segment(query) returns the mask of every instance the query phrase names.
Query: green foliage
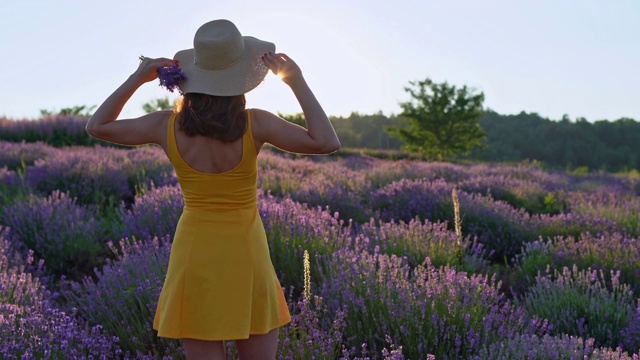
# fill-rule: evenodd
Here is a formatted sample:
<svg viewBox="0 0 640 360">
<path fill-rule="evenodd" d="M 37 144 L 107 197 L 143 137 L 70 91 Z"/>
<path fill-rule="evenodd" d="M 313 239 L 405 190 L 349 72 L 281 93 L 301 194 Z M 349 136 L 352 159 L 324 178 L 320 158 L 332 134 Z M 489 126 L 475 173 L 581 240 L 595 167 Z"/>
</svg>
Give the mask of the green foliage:
<svg viewBox="0 0 640 360">
<path fill-rule="evenodd" d="M 549 320 L 553 325 L 552 333 L 557 334 L 566 334 L 590 338 L 594 338 L 598 346 L 616 347 L 621 341 L 621 331 L 627 327 L 635 312 L 633 293 L 626 284 L 620 284 L 617 276 L 613 276 L 610 283 L 606 280 L 603 272 L 590 269 L 580 271 L 575 264 L 571 270 L 565 266 L 561 272 L 556 270 L 552 274 L 549 269 L 545 274 L 540 273 L 536 279 L 536 284 L 530 288 L 522 303 L 530 313 Z"/>
<path fill-rule="evenodd" d="M 488 109 L 478 121 L 487 134 L 487 147 L 473 153 L 474 159 L 482 161 L 513 161 L 534 160 L 542 162 L 548 167 L 569 170 L 577 174 L 583 174 L 591 170 L 622 171 L 640 168 L 640 122 L 627 118 L 610 121 L 603 120 L 590 122 L 583 118 L 576 119 L 573 123 L 566 115 L 559 121 L 552 121 L 537 114 L 522 112 L 516 115 L 501 115 Z"/>
<path fill-rule="evenodd" d="M 174 109 L 176 102 L 171 103 L 170 99 L 167 97 L 163 97 L 165 98 L 160 98 L 154 99 L 142 105 L 142 109 L 147 113 L 151 113 L 156 111 L 165 110 L 170 110 Z"/>
<path fill-rule="evenodd" d="M 285 114 L 278 112 L 278 116 L 290 122 L 295 124 L 306 128 L 306 121 L 303 113 L 289 114 Z"/>
<path fill-rule="evenodd" d="M 445 82 L 438 84 L 427 78 L 427 80 L 410 82 L 411 86 L 404 89 L 412 96 L 410 101 L 399 103 L 403 110 L 401 114 L 406 122 L 405 126 L 391 126 L 386 128 L 389 132 L 403 141 L 406 149 L 434 156 L 441 161 L 450 155 L 469 154 L 472 149 L 484 147 L 483 140 L 486 136 L 477 120 L 483 115 L 482 104 L 484 100 L 484 93 L 475 94 L 474 90 L 464 86 L 459 89 Z"/>
<path fill-rule="evenodd" d="M 91 116 L 93 111 L 96 107 L 96 105 L 90 106 L 84 105 L 76 106 L 63 108 L 57 112 L 44 109 L 40 109 L 40 113 L 42 117 L 59 115 L 66 116 Z"/>
<path fill-rule="evenodd" d="M 560 200 L 557 196 L 550 192 L 544 197 L 543 202 L 543 209 L 540 213 L 553 214 L 558 214 L 564 212 L 566 209 L 566 203 Z"/>
<path fill-rule="evenodd" d="M 402 144 L 400 140 L 392 137 L 389 133 L 383 130 L 387 126 L 398 125 L 398 118 L 392 115 L 388 118 L 380 112 L 370 115 L 361 114 L 354 112 L 347 117 L 331 117 L 332 124 L 344 148 L 372 149 L 389 150 L 398 150 Z"/>
</svg>

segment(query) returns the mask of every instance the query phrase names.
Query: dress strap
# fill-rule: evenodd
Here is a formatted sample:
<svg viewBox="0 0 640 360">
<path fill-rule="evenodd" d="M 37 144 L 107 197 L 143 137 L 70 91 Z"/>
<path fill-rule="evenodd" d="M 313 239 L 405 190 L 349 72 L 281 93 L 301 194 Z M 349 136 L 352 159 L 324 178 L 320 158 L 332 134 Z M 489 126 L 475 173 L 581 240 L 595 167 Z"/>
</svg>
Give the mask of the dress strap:
<svg viewBox="0 0 640 360">
<path fill-rule="evenodd" d="M 252 113 L 251 109 L 247 109 L 246 111 L 247 117 L 246 115 L 247 127 L 245 133 L 243 137 L 243 151 L 245 151 L 245 154 L 253 154 L 255 157 L 257 153 L 256 151 L 254 139 L 252 129 Z"/>
<path fill-rule="evenodd" d="M 178 155 L 177 144 L 176 142 L 175 129 L 176 112 L 172 112 L 172 114 L 170 115 L 167 127 L 167 145 L 169 158 L 172 163 L 175 163 L 176 156 Z"/>
</svg>

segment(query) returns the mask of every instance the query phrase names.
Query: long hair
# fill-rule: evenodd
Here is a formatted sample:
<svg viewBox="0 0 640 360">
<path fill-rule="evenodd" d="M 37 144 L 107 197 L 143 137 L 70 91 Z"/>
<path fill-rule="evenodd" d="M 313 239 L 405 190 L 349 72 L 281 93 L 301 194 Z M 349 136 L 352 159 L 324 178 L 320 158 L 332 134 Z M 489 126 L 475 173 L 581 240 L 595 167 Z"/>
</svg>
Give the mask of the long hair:
<svg viewBox="0 0 640 360">
<path fill-rule="evenodd" d="M 216 96 L 198 93 L 188 93 L 183 96 L 181 104 L 178 104 L 178 109 L 177 120 L 180 131 L 190 137 L 200 135 L 219 140 L 226 143 L 234 141 L 242 137 L 247 127 L 246 121 L 247 117 L 245 108 L 246 104 L 246 100 L 244 94 L 235 96 Z"/>
</svg>

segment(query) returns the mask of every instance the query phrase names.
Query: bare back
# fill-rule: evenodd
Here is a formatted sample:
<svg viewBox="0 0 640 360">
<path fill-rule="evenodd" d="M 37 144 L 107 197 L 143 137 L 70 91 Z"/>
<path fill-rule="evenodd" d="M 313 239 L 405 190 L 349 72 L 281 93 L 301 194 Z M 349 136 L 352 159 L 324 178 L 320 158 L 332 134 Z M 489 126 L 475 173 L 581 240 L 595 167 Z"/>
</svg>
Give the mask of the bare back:
<svg viewBox="0 0 640 360">
<path fill-rule="evenodd" d="M 179 130 L 179 126 L 176 121 L 174 125 L 177 148 L 181 157 L 190 167 L 199 172 L 215 174 L 224 173 L 232 170 L 238 166 L 243 156 L 243 137 L 229 143 L 225 143 L 219 140 L 199 135 L 190 137 Z M 254 143 L 257 154 L 260 150 L 257 143 Z M 248 116 L 248 121 L 252 121 L 250 116 Z"/>
</svg>

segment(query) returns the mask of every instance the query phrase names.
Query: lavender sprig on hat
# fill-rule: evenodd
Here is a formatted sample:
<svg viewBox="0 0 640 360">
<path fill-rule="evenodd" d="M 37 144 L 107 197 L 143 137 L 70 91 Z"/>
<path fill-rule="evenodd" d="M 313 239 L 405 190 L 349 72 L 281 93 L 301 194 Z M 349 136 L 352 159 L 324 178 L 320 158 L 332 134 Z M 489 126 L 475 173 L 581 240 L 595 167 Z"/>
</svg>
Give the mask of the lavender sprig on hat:
<svg viewBox="0 0 640 360">
<path fill-rule="evenodd" d="M 176 88 L 182 96 L 184 95 L 183 91 L 179 87 L 179 82 L 187 79 L 186 75 L 183 73 L 179 67 L 175 65 L 173 65 L 166 67 L 162 67 L 157 70 L 160 83 L 159 85 L 164 87 L 172 93 Z"/>
</svg>

